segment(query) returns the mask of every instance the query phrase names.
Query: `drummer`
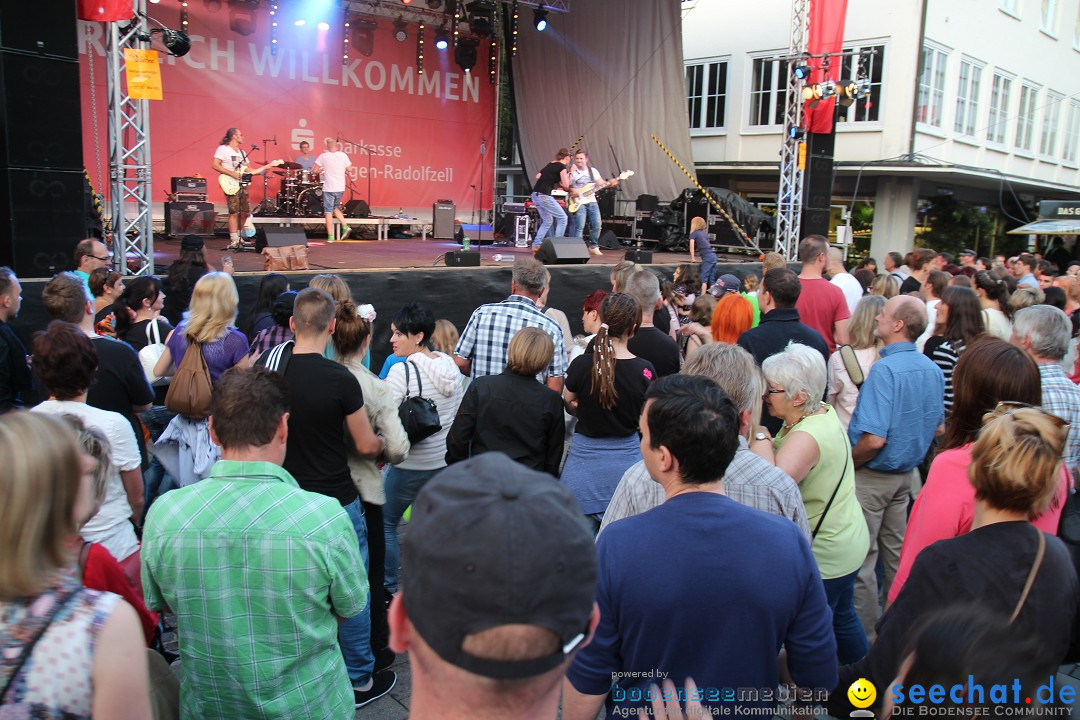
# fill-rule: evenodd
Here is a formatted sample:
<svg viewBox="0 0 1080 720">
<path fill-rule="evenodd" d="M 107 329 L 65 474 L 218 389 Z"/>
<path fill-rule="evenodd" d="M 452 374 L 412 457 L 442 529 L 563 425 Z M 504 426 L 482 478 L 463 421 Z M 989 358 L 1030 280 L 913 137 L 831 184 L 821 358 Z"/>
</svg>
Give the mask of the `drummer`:
<svg viewBox="0 0 1080 720">
<path fill-rule="evenodd" d="M 315 156 L 310 151 L 310 143 L 303 141 L 299 144 L 300 154 L 295 157 L 295 162 L 300 165 L 302 170 L 310 172 L 315 163 Z"/>
</svg>

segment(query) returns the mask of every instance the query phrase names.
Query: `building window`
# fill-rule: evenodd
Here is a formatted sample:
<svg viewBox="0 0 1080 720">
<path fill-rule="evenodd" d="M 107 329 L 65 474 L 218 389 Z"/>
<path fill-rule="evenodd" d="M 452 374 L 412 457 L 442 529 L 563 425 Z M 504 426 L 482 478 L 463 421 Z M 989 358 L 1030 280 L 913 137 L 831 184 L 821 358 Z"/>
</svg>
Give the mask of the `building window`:
<svg viewBox="0 0 1080 720">
<path fill-rule="evenodd" d="M 686 66 L 686 80 L 688 108 L 691 129 L 720 129 L 726 127 L 727 61 L 717 61 L 715 62 L 699 63 Z"/>
<path fill-rule="evenodd" d="M 975 132 L 978 108 L 978 101 L 981 83 L 982 66 L 969 58 L 961 59 L 956 109 L 956 115 L 954 125 L 955 132 L 972 137 Z"/>
<path fill-rule="evenodd" d="M 1046 33 L 1052 35 L 1056 35 L 1057 5 L 1057 0 L 1041 0 L 1041 30 Z"/>
<path fill-rule="evenodd" d="M 750 126 L 775 126 L 783 124 L 787 91 L 788 61 L 769 58 L 753 59 L 750 111 Z"/>
<path fill-rule="evenodd" d="M 1015 138 L 1016 149 L 1028 151 L 1032 149 L 1037 96 L 1039 91 L 1038 87 L 1024 83 L 1021 88 L 1020 95 L 1020 104 L 1017 117 L 1017 126 Z"/>
<path fill-rule="evenodd" d="M 1064 142 L 1063 151 L 1063 158 L 1066 163 L 1076 164 L 1078 157 L 1078 149 L 1080 149 L 1080 103 L 1073 101 L 1070 105 L 1068 111 Z"/>
<path fill-rule="evenodd" d="M 878 122 L 882 95 L 883 72 L 885 57 L 885 45 L 876 45 L 858 48 L 848 48 L 856 51 L 853 55 L 844 58 L 840 75 L 842 79 L 856 79 L 859 75 L 860 63 L 864 69 L 870 82 L 870 95 L 868 100 L 860 100 L 848 107 L 838 106 L 837 122 Z"/>
<path fill-rule="evenodd" d="M 1018 0 L 998 0 L 999 9 L 1011 15 L 1018 16 L 1019 14 Z"/>
<path fill-rule="evenodd" d="M 987 133 L 987 141 L 992 143 L 1005 144 L 1008 118 L 1008 110 L 1011 93 L 1012 78 L 999 73 L 995 73 L 992 83 L 990 106 L 989 123 Z"/>
<path fill-rule="evenodd" d="M 1056 93 L 1048 92 L 1047 102 L 1044 108 L 1041 140 L 1040 145 L 1040 154 L 1047 157 L 1054 157 L 1057 148 L 1058 128 L 1060 117 L 1060 112 L 1063 96 Z"/>
<path fill-rule="evenodd" d="M 948 55 L 947 51 L 932 45 L 927 44 L 922 48 L 921 71 L 917 104 L 917 121 L 938 128 L 942 127 L 942 113 L 943 107 L 946 63 Z"/>
<path fill-rule="evenodd" d="M 1078 8 L 1076 22 L 1074 27 L 1073 48 L 1080 51 L 1080 8 Z"/>
</svg>

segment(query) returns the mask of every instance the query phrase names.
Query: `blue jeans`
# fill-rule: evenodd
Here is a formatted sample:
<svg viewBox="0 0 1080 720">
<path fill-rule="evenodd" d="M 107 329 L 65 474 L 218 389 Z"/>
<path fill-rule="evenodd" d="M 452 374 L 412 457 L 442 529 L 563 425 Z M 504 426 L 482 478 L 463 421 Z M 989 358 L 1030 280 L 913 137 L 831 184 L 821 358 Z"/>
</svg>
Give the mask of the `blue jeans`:
<svg viewBox="0 0 1080 720">
<path fill-rule="evenodd" d="M 370 641 L 371 624 L 370 613 L 372 595 L 369 591 L 366 605 L 363 611 L 340 624 L 339 629 L 339 640 L 350 680 L 354 687 L 360 687 L 366 684 L 373 674 L 374 666 L 374 658 Z M 358 498 L 344 508 L 350 519 L 357 535 L 360 551 L 363 558 L 365 575 L 369 566 L 369 557 L 366 524 L 361 500 Z M 381 597 L 377 595 L 379 602 Z"/>
<path fill-rule="evenodd" d="M 582 237 L 587 214 L 590 229 L 588 244 L 590 248 L 597 247 L 598 243 L 601 225 L 601 218 L 598 203 L 590 202 L 580 206 L 577 211 L 570 218 L 570 223 L 569 237 Z"/>
<path fill-rule="evenodd" d="M 390 466 L 386 472 L 384 480 L 386 499 L 383 509 L 385 548 L 385 567 L 384 588 L 392 594 L 397 591 L 400 562 L 400 554 L 398 542 L 398 526 L 406 509 L 412 504 L 420 490 L 427 481 L 441 470 L 409 470 Z"/>
<path fill-rule="evenodd" d="M 855 611 L 854 596 L 854 586 L 860 571 L 856 570 L 849 575 L 833 579 L 822 579 L 828 604 L 833 614 L 833 625 L 840 664 L 855 663 L 867 654 L 869 646 L 863 626 Z"/>
<path fill-rule="evenodd" d="M 541 218 L 541 222 L 534 238 L 533 246 L 538 248 L 549 234 L 555 237 L 563 237 L 567 223 L 567 214 L 552 196 L 537 193 L 533 193 L 531 197 Z M 554 230 L 551 229 L 554 223 Z"/>
</svg>

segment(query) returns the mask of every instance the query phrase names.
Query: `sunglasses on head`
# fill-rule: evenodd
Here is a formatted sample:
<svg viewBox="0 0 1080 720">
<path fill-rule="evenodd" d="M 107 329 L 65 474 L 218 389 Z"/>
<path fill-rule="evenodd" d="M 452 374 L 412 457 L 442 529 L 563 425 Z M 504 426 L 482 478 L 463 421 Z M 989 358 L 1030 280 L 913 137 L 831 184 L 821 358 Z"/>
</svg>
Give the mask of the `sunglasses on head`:
<svg viewBox="0 0 1080 720">
<path fill-rule="evenodd" d="M 990 419 L 1004 415 L 1010 415 L 1021 410 L 1033 410 L 1048 417 L 1057 424 L 1059 428 L 1070 429 L 1071 425 L 1059 416 L 1048 412 L 1039 406 L 1017 401 L 999 401 L 991 412 L 986 414 L 983 419 L 984 424 Z"/>
</svg>

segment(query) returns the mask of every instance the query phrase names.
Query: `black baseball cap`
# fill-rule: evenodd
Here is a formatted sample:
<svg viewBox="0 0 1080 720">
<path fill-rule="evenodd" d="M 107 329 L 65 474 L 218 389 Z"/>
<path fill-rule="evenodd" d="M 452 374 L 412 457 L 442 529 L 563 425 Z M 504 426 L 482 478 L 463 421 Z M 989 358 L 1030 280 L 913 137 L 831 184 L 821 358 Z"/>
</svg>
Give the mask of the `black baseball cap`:
<svg viewBox="0 0 1080 720">
<path fill-rule="evenodd" d="M 976 257 L 976 252 L 972 249 L 966 248 L 959 252 L 959 256 L 963 257 L 964 256 Z"/>
<path fill-rule="evenodd" d="M 515 679 L 536 676 L 559 666 L 587 635 L 595 595 L 597 560 L 594 539 L 573 493 L 552 476 L 529 469 L 501 453 L 489 452 L 449 467 L 430 480 L 414 500 L 412 515 L 401 549 L 404 572 L 401 585 L 406 614 L 424 641 L 446 662 L 478 675 L 499 679 Z M 548 656 L 518 661 L 504 661 L 479 657 L 463 650 L 463 641 L 470 635 L 508 624 L 532 625 L 550 630 L 559 638 L 560 648 Z"/>
</svg>

